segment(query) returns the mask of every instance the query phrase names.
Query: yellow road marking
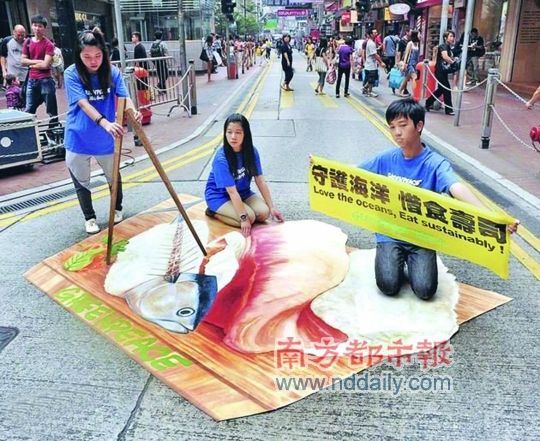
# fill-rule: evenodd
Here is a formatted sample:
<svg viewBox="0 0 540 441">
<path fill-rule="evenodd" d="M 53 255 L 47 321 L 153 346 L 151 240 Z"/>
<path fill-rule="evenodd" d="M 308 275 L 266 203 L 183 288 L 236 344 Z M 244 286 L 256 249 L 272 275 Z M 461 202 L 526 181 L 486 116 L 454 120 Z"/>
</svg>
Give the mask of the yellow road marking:
<svg viewBox="0 0 540 441">
<path fill-rule="evenodd" d="M 373 110 L 355 98 L 349 97 L 347 99 L 350 104 L 370 122 L 375 126 L 387 137 L 395 144 L 383 118 Z M 540 279 L 540 264 L 522 248 L 512 240 L 511 245 L 511 253 L 538 279 Z M 466 182 L 464 182 L 479 198 L 486 206 L 494 211 L 507 215 L 511 217 L 508 213 L 470 184 Z M 540 251 L 540 240 L 522 225 L 520 225 L 517 234 L 531 245 L 536 251 Z"/>
<path fill-rule="evenodd" d="M 517 259 L 540 281 L 540 264 L 524 250 L 518 245 L 512 241 L 510 245 L 511 245 L 511 252 L 514 256 Z"/>
<path fill-rule="evenodd" d="M 294 106 L 294 96 L 292 92 L 282 90 L 281 93 L 280 106 L 283 110 L 284 109 L 290 108 Z"/>
<path fill-rule="evenodd" d="M 325 95 L 317 95 L 319 100 L 323 105 L 324 107 L 329 108 L 339 108 L 339 106 L 335 100 L 331 99 L 329 95 L 323 94 Z M 317 82 L 311 82 L 310 85 L 314 91 L 318 84 Z"/>
<path fill-rule="evenodd" d="M 174 170 L 213 153 L 216 147 L 222 141 L 222 135 L 218 135 L 213 138 L 202 145 L 195 148 L 179 156 L 161 162 L 166 171 Z M 12 213 L 0 215 L 0 227 L 6 227 L 20 220 L 21 222 L 33 219 L 68 208 L 78 205 L 78 199 L 72 199 L 61 203 L 50 202 L 45 207 L 34 212 L 23 214 Z M 272 62 L 265 67 L 265 71 L 259 77 L 237 109 L 238 114 L 243 112 L 247 115 L 251 115 L 260 95 L 259 90 L 261 86 L 268 75 Z M 127 175 L 123 178 L 124 185 L 124 189 L 132 188 L 143 183 L 129 182 L 135 180 L 140 180 L 143 176 L 146 181 L 159 176 L 152 164 L 151 166 L 134 173 Z M 92 199 L 96 200 L 109 195 L 108 184 L 103 184 L 95 189 L 92 195 Z"/>
<path fill-rule="evenodd" d="M 357 99 L 350 97 L 344 99 L 362 115 L 385 135 L 392 143 L 392 144 L 396 145 L 386 125 L 386 123 L 382 124 L 379 119 L 373 117 L 370 113 L 366 112 L 364 107 Z"/>
<path fill-rule="evenodd" d="M 16 222 L 20 218 L 25 218 L 20 221 L 27 221 L 33 219 L 52 213 L 64 210 L 78 205 L 78 199 L 72 199 L 55 205 L 52 201 L 48 207 L 27 214 L 17 215 L 15 219 L 5 219 L 0 221 L 0 227 L 6 227 Z M 187 159 L 184 161 L 180 161 L 165 168 L 166 171 L 174 170 L 211 154 L 215 151 L 211 148 Z M 108 186 L 106 184 L 97 188 L 95 192 L 92 193 L 92 199 L 95 200 L 108 196 L 109 192 Z M 137 182 L 130 182 L 126 179 L 125 185 L 123 182 L 123 190 L 138 186 L 142 184 Z M 158 176 L 157 172 L 154 172 L 146 177 L 147 181 Z"/>
</svg>

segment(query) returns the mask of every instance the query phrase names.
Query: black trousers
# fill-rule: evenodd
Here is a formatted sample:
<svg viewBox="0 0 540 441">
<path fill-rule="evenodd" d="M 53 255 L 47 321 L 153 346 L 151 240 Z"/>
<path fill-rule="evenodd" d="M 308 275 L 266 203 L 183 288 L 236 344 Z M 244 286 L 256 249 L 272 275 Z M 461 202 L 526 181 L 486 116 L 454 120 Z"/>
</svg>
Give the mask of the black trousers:
<svg viewBox="0 0 540 441">
<path fill-rule="evenodd" d="M 158 78 L 158 83 L 157 87 L 160 89 L 166 89 L 166 81 L 169 75 L 168 74 L 168 69 L 165 60 L 158 60 L 155 64 L 156 69 Z"/>
<path fill-rule="evenodd" d="M 338 66 L 338 70 L 336 86 L 336 95 L 339 95 L 342 76 L 345 75 L 345 79 L 344 94 L 348 94 L 350 75 L 351 70 L 350 66 L 346 68 L 343 68 Z"/>
<path fill-rule="evenodd" d="M 285 75 L 284 82 L 288 86 L 293 77 L 294 73 L 292 66 L 288 66 L 282 65 L 283 70 Z"/>
<path fill-rule="evenodd" d="M 80 206 L 82 210 L 85 220 L 96 218 L 96 215 L 93 207 L 92 200 L 91 191 L 81 185 L 74 175 L 73 175 L 70 170 L 70 174 L 75 187 Z M 118 189 L 116 205 L 115 210 L 122 210 L 123 193 L 122 188 L 122 183 L 120 173 L 118 179 Z M 109 186 L 110 190 L 111 188 L 110 184 Z"/>
<path fill-rule="evenodd" d="M 448 74 L 436 72 L 436 78 L 438 82 L 438 87 L 434 92 L 426 101 L 426 107 L 432 107 L 435 101 L 435 98 L 439 98 L 442 94 L 444 99 L 445 107 L 445 113 L 449 113 L 453 111 L 452 98 L 449 81 L 448 78 Z"/>
</svg>

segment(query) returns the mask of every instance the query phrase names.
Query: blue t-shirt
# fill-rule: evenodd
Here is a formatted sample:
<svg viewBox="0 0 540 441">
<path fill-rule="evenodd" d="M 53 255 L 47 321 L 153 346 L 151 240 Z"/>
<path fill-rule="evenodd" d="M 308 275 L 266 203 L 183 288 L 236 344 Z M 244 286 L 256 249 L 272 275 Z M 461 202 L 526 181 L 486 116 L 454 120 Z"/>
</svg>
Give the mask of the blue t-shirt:
<svg viewBox="0 0 540 441">
<path fill-rule="evenodd" d="M 223 146 L 216 153 L 212 164 L 212 168 L 206 185 L 205 194 L 205 199 L 209 209 L 216 212 L 222 205 L 231 200 L 225 188 L 235 186 L 242 200 L 247 199 L 255 193 L 250 188 L 252 178 L 244 167 L 242 153 L 235 153 L 237 162 L 237 168 L 238 174 L 236 178 L 231 174 Z M 254 157 L 255 167 L 257 171 L 256 176 L 262 175 L 262 169 L 259 154 L 256 148 L 254 148 Z"/>
<path fill-rule="evenodd" d="M 95 155 L 105 155 L 114 153 L 114 138 L 88 116 L 77 103 L 82 99 L 86 99 L 109 121 L 115 121 L 115 96 L 128 97 L 128 93 L 119 69 L 111 65 L 111 75 L 112 79 L 111 86 L 106 96 L 101 93 L 98 78 L 96 74 L 90 76 L 92 86 L 94 90 L 94 96 L 87 90 L 80 79 L 74 63 L 64 71 L 65 86 L 69 108 L 67 115 L 65 135 L 65 148 L 75 153 Z"/>
<path fill-rule="evenodd" d="M 398 181 L 405 182 L 418 187 L 440 193 L 448 193 L 451 186 L 458 181 L 456 176 L 449 162 L 439 154 L 433 151 L 426 145 L 420 154 L 413 158 L 404 158 L 401 148 L 393 148 L 385 151 L 373 158 L 359 165 L 359 167 L 368 171 L 389 177 Z M 389 241 L 402 242 L 381 234 L 376 234 L 377 242 L 391 242 Z"/>
</svg>

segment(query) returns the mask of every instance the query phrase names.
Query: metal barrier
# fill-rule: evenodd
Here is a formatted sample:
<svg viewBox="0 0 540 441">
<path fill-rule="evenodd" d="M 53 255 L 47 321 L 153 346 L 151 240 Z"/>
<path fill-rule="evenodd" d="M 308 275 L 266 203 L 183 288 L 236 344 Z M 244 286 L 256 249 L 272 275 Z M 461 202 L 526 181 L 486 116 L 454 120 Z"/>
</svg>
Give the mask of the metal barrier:
<svg viewBox="0 0 540 441">
<path fill-rule="evenodd" d="M 166 115 L 168 118 L 176 107 L 181 107 L 191 118 L 192 110 L 191 96 L 195 87 L 194 75 L 192 75 L 193 65 L 189 66 L 186 72 L 182 74 L 180 67 L 175 58 L 171 56 L 139 59 L 126 59 L 126 74 L 131 87 L 127 84 L 130 89 L 130 96 L 139 110 L 169 103 L 173 103 Z M 120 62 L 116 61 L 112 63 L 120 68 Z"/>
<path fill-rule="evenodd" d="M 456 92 L 468 92 L 481 86 L 486 82 L 484 101 L 481 105 L 465 108 L 451 107 L 452 110 L 461 111 L 475 111 L 482 108 L 483 110 L 481 125 L 480 146 L 483 149 L 488 149 L 491 139 L 494 115 L 505 130 L 521 145 L 540 154 L 540 150 L 534 144 L 530 145 L 514 132 L 510 126 L 502 117 L 495 107 L 495 100 L 498 86 L 504 88 L 512 96 L 524 106 L 520 110 L 525 111 L 527 100 L 519 95 L 503 82 L 500 78 L 499 70 L 495 68 L 491 68 L 488 72 L 488 77 L 481 82 L 473 86 L 460 90 Z M 428 90 L 427 85 L 427 75 L 431 75 L 438 85 L 451 92 L 457 91 L 446 87 L 439 82 L 434 74 L 427 67 L 426 63 L 423 70 L 421 99 L 427 98 L 431 94 Z M 443 107 L 445 103 L 434 97 Z"/>
</svg>

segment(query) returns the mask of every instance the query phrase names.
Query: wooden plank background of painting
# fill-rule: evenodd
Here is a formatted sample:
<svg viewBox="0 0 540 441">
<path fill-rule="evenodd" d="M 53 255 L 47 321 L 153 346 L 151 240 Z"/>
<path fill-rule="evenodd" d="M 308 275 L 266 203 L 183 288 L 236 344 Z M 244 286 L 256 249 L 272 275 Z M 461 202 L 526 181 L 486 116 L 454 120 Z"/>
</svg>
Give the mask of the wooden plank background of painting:
<svg viewBox="0 0 540 441">
<path fill-rule="evenodd" d="M 86 248 L 91 244 L 100 242 L 100 237 L 91 237 L 44 261 L 50 269 L 66 278 L 69 282 L 89 291 L 102 301 L 129 318 L 139 326 L 152 334 L 187 358 L 194 361 L 222 382 L 241 393 L 248 396 L 262 408 L 268 410 L 277 408 L 295 401 L 314 392 L 294 392 L 275 391 L 273 378 L 287 375 L 296 376 L 314 376 L 319 377 L 328 375 L 344 378 L 369 366 L 368 365 L 351 367 L 344 359 L 332 366 L 331 371 L 318 369 L 315 365 L 301 371 L 291 370 L 283 371 L 276 369 L 272 353 L 260 354 L 242 354 L 226 347 L 222 342 L 223 332 L 211 325 L 204 323 L 199 326 L 197 331 L 186 336 L 180 336 L 170 333 L 132 313 L 124 300 L 107 294 L 103 291 L 103 283 L 106 272 L 106 267 L 82 273 L 74 273 L 63 270 L 63 262 L 75 252 Z M 459 324 L 510 300 L 506 297 L 466 285 L 460 285 L 460 299 L 457 309 Z M 172 206 L 172 201 L 165 201 L 147 212 L 123 222 L 115 230 L 115 240 L 131 237 L 158 223 L 169 222 L 177 215 L 173 212 L 152 213 L 152 211 L 165 209 Z M 212 238 L 217 237 L 231 230 L 231 228 L 205 216 L 204 212 L 205 204 L 201 203 L 189 209 L 190 218 L 205 220 L 209 225 Z M 182 201 L 189 199 L 182 195 Z"/>
<path fill-rule="evenodd" d="M 149 353 L 150 357 L 142 357 L 136 346 L 129 344 L 129 340 L 118 340 L 119 333 L 109 327 L 103 326 L 100 322 L 109 315 L 108 307 L 96 297 L 81 290 L 59 274 L 52 272 L 49 267 L 43 264 L 38 264 L 28 276 L 29 281 L 43 290 L 63 307 L 95 330 L 121 349 L 131 358 L 190 402 L 217 420 L 222 420 L 261 413 L 270 410 L 262 407 L 240 391 L 221 381 L 218 376 L 213 375 L 197 363 L 184 359 L 181 364 L 176 357 L 174 364 L 160 362 L 159 356 L 165 352 L 162 348 L 160 352 Z M 120 323 L 123 319 L 131 325 L 129 333 L 143 339 L 150 338 L 152 334 L 138 326 L 132 319 L 111 308 L 111 313 L 115 314 L 115 323 Z M 84 294 L 86 305 L 93 304 L 92 308 L 81 310 L 74 307 L 74 303 L 69 301 L 69 291 L 75 296 Z M 175 356 L 174 348 L 168 347 L 170 353 L 165 356 L 170 360 Z M 161 346 L 166 344 L 158 339 Z"/>
<path fill-rule="evenodd" d="M 65 261 L 76 252 L 87 249 L 93 245 L 101 243 L 101 237 L 107 232 L 103 232 L 90 238 L 45 260 L 45 264 L 85 291 L 90 292 L 104 302 L 129 317 L 139 325 L 166 342 L 188 358 L 194 360 L 221 377 L 222 381 L 227 382 L 248 394 L 264 408 L 273 409 L 288 404 L 315 392 L 313 391 L 281 391 L 277 393 L 274 389 L 274 378 L 284 376 L 283 371 L 275 368 L 273 352 L 258 355 L 241 353 L 230 349 L 222 343 L 223 333 L 211 325 L 204 323 L 198 327 L 197 331 L 188 335 L 173 334 L 131 312 L 127 304 L 123 299 L 108 294 L 102 289 L 107 270 L 105 264 L 97 268 L 79 272 L 66 271 L 63 267 Z M 158 223 L 168 222 L 175 217 L 175 213 L 147 214 L 126 220 L 115 228 L 115 240 L 128 239 Z M 308 370 L 299 368 L 287 369 L 286 375 L 326 377 L 327 371 L 313 366 Z M 207 217 L 202 212 L 202 220 L 208 219 L 210 229 L 214 231 L 213 236 L 220 236 L 232 229 L 223 224 Z M 191 219 L 200 219 L 201 213 L 190 212 Z M 354 371 L 348 368 L 338 374 L 348 376 Z M 224 370 L 222 366 L 232 366 L 233 368 Z"/>
</svg>

